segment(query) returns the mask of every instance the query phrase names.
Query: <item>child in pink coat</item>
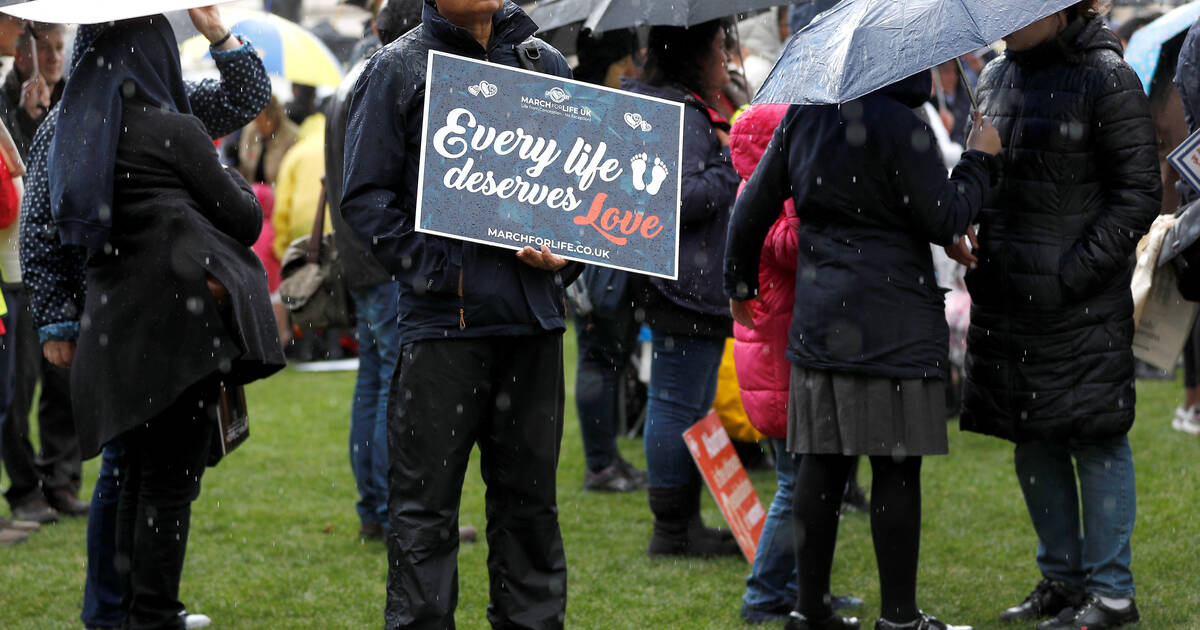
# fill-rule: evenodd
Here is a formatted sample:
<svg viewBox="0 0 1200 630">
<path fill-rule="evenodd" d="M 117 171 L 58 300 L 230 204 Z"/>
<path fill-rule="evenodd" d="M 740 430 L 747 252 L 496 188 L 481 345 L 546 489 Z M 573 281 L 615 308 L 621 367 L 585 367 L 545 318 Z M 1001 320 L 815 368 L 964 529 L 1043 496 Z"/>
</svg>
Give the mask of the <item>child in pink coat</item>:
<svg viewBox="0 0 1200 630">
<path fill-rule="evenodd" d="M 749 329 L 734 322 L 734 359 L 743 405 L 752 425 L 769 438 L 776 457 L 777 489 L 761 534 L 752 571 L 748 578 L 740 615 L 749 623 L 758 623 L 786 619 L 793 607 L 797 593 L 796 564 L 791 518 L 796 459 L 785 450 L 788 391 L 791 367 L 785 355 L 794 304 L 799 220 L 792 199 L 787 199 L 764 242 L 759 270 L 759 299 L 753 302 L 755 329 Z M 789 106 L 772 104 L 751 107 L 737 118 L 730 134 L 730 146 L 733 165 L 746 184 L 761 158 Z M 861 605 L 862 601 L 851 597 L 834 597 L 833 606 Z"/>
</svg>

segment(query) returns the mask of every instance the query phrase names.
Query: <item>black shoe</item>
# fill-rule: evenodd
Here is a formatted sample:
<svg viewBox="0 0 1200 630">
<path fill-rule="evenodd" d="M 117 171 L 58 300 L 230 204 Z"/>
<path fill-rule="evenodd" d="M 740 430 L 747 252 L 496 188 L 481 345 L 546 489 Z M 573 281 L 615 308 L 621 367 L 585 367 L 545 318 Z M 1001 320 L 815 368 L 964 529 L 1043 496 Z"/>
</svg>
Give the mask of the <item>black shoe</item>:
<svg viewBox="0 0 1200 630">
<path fill-rule="evenodd" d="M 621 469 L 625 476 L 637 484 L 639 488 L 645 488 L 648 484 L 648 473 L 644 470 L 639 469 L 618 454 L 614 463 Z"/>
<path fill-rule="evenodd" d="M 860 621 L 854 617 L 844 617 L 834 614 L 822 620 L 816 620 L 810 619 L 798 611 L 792 611 L 784 626 L 784 630 L 858 630 L 861 626 Z"/>
<path fill-rule="evenodd" d="M 1092 595 L 1080 606 L 1076 609 L 1065 609 L 1056 618 L 1043 622 L 1037 626 L 1038 630 L 1106 630 L 1119 627 L 1140 621 L 1140 615 L 1134 602 L 1130 599 L 1130 604 L 1123 609 L 1114 609 L 1107 606 L 1096 596 Z"/>
<path fill-rule="evenodd" d="M 22 503 L 12 506 L 12 515 L 15 520 L 30 521 L 42 524 L 57 523 L 59 516 L 58 512 L 46 502 L 45 498 L 36 493 L 33 497 Z"/>
<path fill-rule="evenodd" d="M 600 471 L 586 470 L 583 486 L 584 491 L 603 492 L 628 492 L 637 490 L 644 487 L 628 476 L 616 461 Z"/>
<path fill-rule="evenodd" d="M 918 618 L 908 623 L 900 624 L 889 621 L 881 617 L 877 619 L 875 626 L 875 630 L 973 630 L 972 626 L 958 625 L 952 625 L 941 621 L 923 612 L 918 611 Z"/>
<path fill-rule="evenodd" d="M 90 504 L 80 499 L 76 496 L 75 492 L 67 488 L 58 488 L 53 490 L 48 490 L 46 494 L 46 499 L 50 506 L 57 510 L 59 514 L 70 517 L 86 517 L 90 510 Z"/>
<path fill-rule="evenodd" d="M 1008 622 L 1024 621 L 1054 616 L 1065 609 L 1072 609 L 1082 604 L 1084 597 L 1084 593 L 1081 587 L 1056 580 L 1042 579 L 1020 605 L 1006 609 L 1000 616 L 1001 621 Z"/>
<path fill-rule="evenodd" d="M 648 499 L 654 518 L 653 531 L 646 553 L 649 557 L 670 556 L 707 557 L 725 555 L 741 555 L 741 550 L 730 534 L 727 538 L 725 531 L 705 527 L 699 515 L 699 494 L 696 488 L 691 485 L 649 488 Z"/>
</svg>

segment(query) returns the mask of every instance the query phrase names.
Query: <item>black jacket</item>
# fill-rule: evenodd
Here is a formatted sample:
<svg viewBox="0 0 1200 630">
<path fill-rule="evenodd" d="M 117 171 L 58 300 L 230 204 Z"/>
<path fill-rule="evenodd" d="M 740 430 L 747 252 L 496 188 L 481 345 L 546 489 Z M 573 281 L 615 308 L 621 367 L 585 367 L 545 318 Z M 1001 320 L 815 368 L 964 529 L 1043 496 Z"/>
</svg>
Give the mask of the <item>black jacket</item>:
<svg viewBox="0 0 1200 630">
<path fill-rule="evenodd" d="M 71 397 L 83 457 L 92 458 L 109 440 L 165 411 L 187 388 L 215 375 L 235 385 L 266 377 L 286 365 L 269 301 L 265 268 L 250 249 L 262 229 L 262 211 L 250 187 L 235 170 L 222 168 L 204 125 L 198 119 L 127 98 L 124 105 L 115 164 L 114 203 L 108 249 L 93 253 L 86 264 L 87 286 L 77 350 L 71 373 Z M 220 308 L 207 288 L 206 276 L 212 276 L 228 289 L 227 309 Z"/>
<path fill-rule="evenodd" d="M 519 263 L 512 250 L 415 232 L 414 225 L 427 59 L 430 49 L 519 68 L 516 47 L 531 37 L 538 27 L 510 0 L 493 16 L 493 37 L 487 51 L 464 29 L 453 24 L 437 12 L 431 0 L 426 0 L 421 25 L 382 49 L 370 59 L 353 92 L 346 135 L 344 184 L 341 211 L 346 223 L 370 244 L 375 257 L 400 283 L 399 329 L 402 344 L 423 339 L 535 334 L 549 330 L 565 330 L 563 288 L 582 268 L 576 264 L 557 274 Z M 569 78 L 569 67 L 560 52 L 536 39 L 547 73 Z"/>
<path fill-rule="evenodd" d="M 765 236 L 790 194 L 800 217 L 795 305 L 789 336 L 788 358 L 793 364 L 809 368 L 888 378 L 943 378 L 947 368 L 948 327 L 945 320 L 943 294 L 934 277 L 930 243 L 949 244 L 973 222 L 988 191 L 992 158 L 981 152 L 967 151 L 949 179 L 930 128 L 911 110 L 929 99 L 932 80 L 926 71 L 843 105 L 791 106 L 734 208 L 725 260 L 725 292 L 732 298 L 744 300 L 757 293 L 759 258 Z"/>
<path fill-rule="evenodd" d="M 673 334 L 728 337 L 733 332 L 728 303 L 721 290 L 720 278 L 722 257 L 730 213 L 741 179 L 732 164 L 728 147 L 723 147 L 714 131 L 718 126 L 708 112 L 708 106 L 694 96 L 677 88 L 652 86 L 625 78 L 621 88 L 631 92 L 684 103 L 683 152 L 681 167 L 680 232 L 678 255 L 678 279 L 673 281 L 656 278 L 637 280 L 647 322 L 654 329 Z"/>
<path fill-rule="evenodd" d="M 348 226 L 341 211 L 344 165 L 344 149 L 351 93 L 366 64 L 365 60 L 356 64 L 345 77 L 330 102 L 327 113 L 325 134 L 326 194 L 333 230 L 333 237 L 338 251 L 342 274 L 347 285 L 352 289 L 363 289 L 377 286 L 390 281 L 392 277 L 373 256 L 367 243 Z"/>
<path fill-rule="evenodd" d="M 1121 46 L 1115 35 L 1099 20 L 1074 20 L 1059 37 L 1032 50 L 999 57 L 986 67 L 977 86 L 981 111 L 995 122 L 1004 142 L 1002 178 L 980 216 L 978 267 L 965 276 L 974 303 L 968 338 L 967 378 L 962 428 L 1014 440 L 1102 438 L 1125 434 L 1134 420 L 1133 308 L 1130 287 L 1136 244 L 1159 212 L 1161 191 L 1154 128 L 1139 78 L 1121 58 Z"/>
</svg>

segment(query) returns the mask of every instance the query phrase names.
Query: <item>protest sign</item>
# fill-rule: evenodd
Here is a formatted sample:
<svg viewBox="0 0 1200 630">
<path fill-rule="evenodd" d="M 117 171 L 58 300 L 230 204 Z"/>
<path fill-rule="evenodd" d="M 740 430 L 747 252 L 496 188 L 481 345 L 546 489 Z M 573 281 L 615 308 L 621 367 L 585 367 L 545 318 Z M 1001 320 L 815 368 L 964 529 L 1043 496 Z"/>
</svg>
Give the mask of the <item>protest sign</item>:
<svg viewBox="0 0 1200 630">
<path fill-rule="evenodd" d="M 748 562 L 753 563 L 757 546 L 765 521 L 766 513 L 738 456 L 717 414 L 713 411 L 682 434 L 688 448 Z"/>
<path fill-rule="evenodd" d="M 1196 190 L 1200 190 L 1200 129 L 1189 137 L 1168 155 L 1167 159 L 1170 164 L 1182 178 Z"/>
<path fill-rule="evenodd" d="M 429 52 L 416 221 L 417 231 L 515 249 L 543 246 L 568 259 L 673 279 L 677 278 L 683 104 L 433 51 Z"/>
</svg>

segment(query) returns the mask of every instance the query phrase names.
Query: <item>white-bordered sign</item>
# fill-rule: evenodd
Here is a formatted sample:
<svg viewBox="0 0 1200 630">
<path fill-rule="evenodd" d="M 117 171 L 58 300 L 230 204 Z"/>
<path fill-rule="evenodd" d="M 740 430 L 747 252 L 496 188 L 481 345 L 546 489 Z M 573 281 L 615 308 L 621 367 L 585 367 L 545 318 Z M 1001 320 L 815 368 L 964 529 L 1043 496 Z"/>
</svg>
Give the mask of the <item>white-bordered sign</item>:
<svg viewBox="0 0 1200 630">
<path fill-rule="evenodd" d="M 416 220 L 417 231 L 514 249 L 544 245 L 567 259 L 671 279 L 677 278 L 681 179 L 683 104 L 448 54 L 429 51 Z"/>
</svg>

